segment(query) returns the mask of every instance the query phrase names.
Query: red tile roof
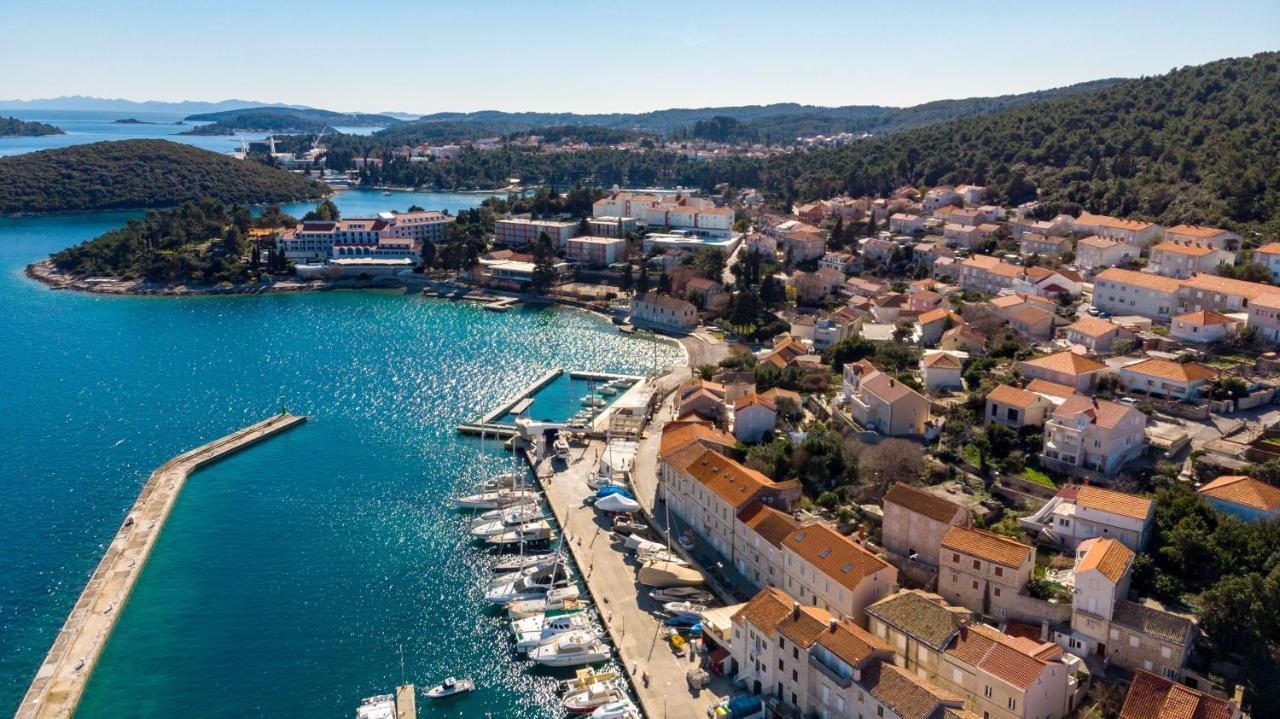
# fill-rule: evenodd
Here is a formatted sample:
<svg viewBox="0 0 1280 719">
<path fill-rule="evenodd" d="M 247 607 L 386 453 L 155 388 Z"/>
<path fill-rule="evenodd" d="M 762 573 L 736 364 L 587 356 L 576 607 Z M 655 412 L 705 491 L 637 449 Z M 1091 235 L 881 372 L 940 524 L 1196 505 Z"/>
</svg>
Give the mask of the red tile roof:
<svg viewBox="0 0 1280 719">
<path fill-rule="evenodd" d="M 1238 709 L 1232 702 L 1215 697 L 1138 669 L 1135 674 L 1119 714 L 1119 719 L 1232 719 L 1238 715 Z"/>
<path fill-rule="evenodd" d="M 1198 493 L 1223 501 L 1269 512 L 1280 510 L 1280 488 L 1247 476 L 1229 475 L 1219 477 L 1200 488 Z"/>
<path fill-rule="evenodd" d="M 952 522 L 958 513 L 963 512 L 963 507 L 927 491 L 897 481 L 883 497 L 883 503 L 887 504 L 891 503 L 939 522 L 948 523 Z"/>
<path fill-rule="evenodd" d="M 890 567 L 888 563 L 827 526 L 818 524 L 798 529 L 783 539 L 783 545 L 827 575 L 849 589 L 855 589 L 865 579 L 875 573 Z"/>
<path fill-rule="evenodd" d="M 1034 548 L 1009 537 L 982 530 L 959 526 L 953 526 L 941 540 L 941 547 L 1013 568 L 1018 568 L 1030 557 L 1034 556 Z"/>
</svg>

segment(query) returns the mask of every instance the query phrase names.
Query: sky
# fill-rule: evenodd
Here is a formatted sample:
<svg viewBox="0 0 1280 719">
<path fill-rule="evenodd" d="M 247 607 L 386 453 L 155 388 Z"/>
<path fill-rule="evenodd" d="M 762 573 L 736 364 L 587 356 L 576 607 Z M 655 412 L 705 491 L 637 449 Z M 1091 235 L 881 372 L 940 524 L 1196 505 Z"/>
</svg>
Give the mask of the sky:
<svg viewBox="0 0 1280 719">
<path fill-rule="evenodd" d="M 242 0 L 141 2 L 132 0 L 0 0 L 6 38 L 0 45 L 0 99 L 26 99 L 78 95 L 164 101 L 240 99 L 307 105 L 345 111 L 430 113 L 440 111 L 640 112 L 654 109 L 794 102 L 819 105 L 871 104 L 905 106 L 933 100 L 1025 92 L 1102 78 L 1161 74 L 1177 67 L 1280 48 L 1280 0 L 1149 0 L 885 2 L 648 0 L 644 2 L 369 0 L 277 2 Z"/>
</svg>

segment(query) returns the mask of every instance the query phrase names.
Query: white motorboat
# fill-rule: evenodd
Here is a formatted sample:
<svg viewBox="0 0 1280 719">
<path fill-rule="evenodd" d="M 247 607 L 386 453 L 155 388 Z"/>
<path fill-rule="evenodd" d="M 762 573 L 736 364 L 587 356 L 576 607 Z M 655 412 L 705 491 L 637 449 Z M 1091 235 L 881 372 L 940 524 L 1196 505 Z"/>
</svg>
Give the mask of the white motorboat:
<svg viewBox="0 0 1280 719">
<path fill-rule="evenodd" d="M 518 634 L 540 630 L 562 619 L 582 615 L 582 610 L 578 607 L 559 610 L 550 610 L 517 619 L 513 619 L 510 623 L 513 633 Z"/>
<path fill-rule="evenodd" d="M 356 711 L 356 719 L 395 719 L 395 700 L 394 695 L 387 694 L 365 698 Z"/>
<path fill-rule="evenodd" d="M 588 479 L 587 483 L 588 487 L 594 490 L 598 490 L 607 486 L 617 486 L 625 489 L 629 487 L 626 480 L 620 477 L 614 477 L 606 476 L 601 474 L 593 473 Z"/>
<path fill-rule="evenodd" d="M 624 545 L 627 549 L 637 553 L 642 550 L 651 552 L 667 550 L 666 546 L 658 542 L 655 542 L 636 535 L 626 537 Z"/>
<path fill-rule="evenodd" d="M 650 597 L 661 602 L 692 602 L 702 604 L 707 604 L 714 600 L 714 595 L 705 590 L 694 587 L 668 587 L 670 588 L 658 589 L 650 592 Z"/>
<path fill-rule="evenodd" d="M 559 579 L 569 579 L 573 577 L 573 570 L 567 563 L 557 562 L 547 565 L 536 565 L 527 567 L 519 571 L 496 576 L 492 585 L 495 588 L 504 584 L 510 583 L 524 577 L 532 577 L 536 579 L 554 578 Z"/>
<path fill-rule="evenodd" d="M 606 704 L 595 709 L 590 716 L 594 719 L 640 719 L 640 713 L 634 703 L 624 698 L 623 700 Z"/>
<path fill-rule="evenodd" d="M 647 525 L 637 522 L 629 520 L 620 520 L 614 522 L 613 529 L 616 533 L 627 535 L 638 532 L 642 532 L 648 529 Z"/>
<path fill-rule="evenodd" d="M 568 459 L 570 450 L 567 440 L 562 435 L 553 442 L 553 449 L 556 457 L 563 459 Z"/>
<path fill-rule="evenodd" d="M 593 684 L 620 678 L 618 673 L 613 671 L 599 671 L 588 668 L 583 668 L 576 670 L 574 679 L 562 680 L 557 683 L 559 691 L 563 694 L 575 693 Z"/>
<path fill-rule="evenodd" d="M 622 682 L 615 680 L 600 682 L 595 682 L 577 691 L 567 694 L 562 701 L 562 705 L 569 714 L 590 714 L 597 708 L 609 703 L 621 701 L 626 698 L 626 688 Z"/>
<path fill-rule="evenodd" d="M 471 535 L 475 537 L 490 537 L 502 534 L 521 527 L 525 525 L 545 519 L 544 513 L 535 506 L 523 504 L 522 508 L 509 512 L 500 519 L 478 524 L 473 524 L 470 530 Z"/>
<path fill-rule="evenodd" d="M 425 691 L 425 695 L 429 698 L 434 699 L 442 699 L 473 691 L 475 687 L 474 682 L 470 679 L 457 679 L 450 677 L 440 684 L 430 688 Z"/>
<path fill-rule="evenodd" d="M 639 512 L 641 508 L 640 504 L 636 500 L 617 494 L 610 494 L 598 500 L 594 505 L 597 510 L 614 513 L 625 513 L 629 514 Z"/>
<path fill-rule="evenodd" d="M 485 511 L 480 514 L 474 516 L 471 523 L 472 527 L 499 520 L 511 512 L 535 510 L 542 512 L 535 501 L 528 501 L 504 507 Z"/>
<path fill-rule="evenodd" d="M 508 616 L 516 620 L 555 610 L 585 609 L 589 604 L 580 599 L 580 593 L 577 587 L 571 585 L 550 590 L 541 598 L 513 601 L 507 605 Z"/>
<path fill-rule="evenodd" d="M 519 525 L 497 535 L 489 536 L 485 539 L 486 543 L 497 546 L 502 546 L 549 541 L 554 538 L 554 533 L 549 523 L 544 520 L 540 520 Z"/>
<path fill-rule="evenodd" d="M 494 604 L 505 605 L 515 601 L 545 598 L 549 590 L 568 585 L 570 580 L 551 577 L 542 578 L 529 576 L 525 576 L 513 581 L 493 588 L 485 596 L 486 601 Z"/>
<path fill-rule="evenodd" d="M 566 561 L 559 551 L 544 551 L 539 553 L 527 553 L 515 556 L 499 562 L 493 568 L 495 575 L 509 574 L 522 571 L 530 567 L 549 568 L 557 563 Z"/>
<path fill-rule="evenodd" d="M 617 389 L 611 385 L 606 384 L 599 389 L 599 394 L 606 396 L 612 396 L 618 394 L 618 389 Z"/>
<path fill-rule="evenodd" d="M 549 642 L 559 636 L 572 631 L 590 632 L 599 638 L 599 631 L 583 613 L 578 613 L 559 617 L 550 621 L 541 629 L 516 633 L 516 651 L 522 653 L 526 653 Z"/>
<path fill-rule="evenodd" d="M 456 507 L 463 509 L 482 509 L 487 510 L 508 507 L 515 504 L 537 500 L 537 493 L 530 490 L 516 490 L 504 489 L 502 490 L 494 490 L 456 497 L 453 501 Z"/>
<path fill-rule="evenodd" d="M 663 604 L 663 610 L 674 616 L 687 615 L 700 615 L 709 608 L 705 605 L 687 601 L 674 601 Z"/>
<path fill-rule="evenodd" d="M 581 631 L 564 633 L 546 644 L 537 647 L 529 652 L 530 659 L 545 666 L 556 667 L 572 667 L 605 662 L 610 658 L 611 650 L 595 633 Z"/>
</svg>

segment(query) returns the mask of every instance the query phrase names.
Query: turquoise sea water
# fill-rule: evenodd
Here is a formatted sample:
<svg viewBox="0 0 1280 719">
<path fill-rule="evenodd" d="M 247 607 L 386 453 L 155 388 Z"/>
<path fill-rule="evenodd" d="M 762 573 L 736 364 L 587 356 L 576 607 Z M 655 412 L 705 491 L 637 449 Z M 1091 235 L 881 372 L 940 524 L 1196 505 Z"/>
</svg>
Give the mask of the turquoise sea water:
<svg viewBox="0 0 1280 719">
<path fill-rule="evenodd" d="M 445 504 L 451 491 L 510 460 L 494 451 L 482 460 L 477 440 L 456 436 L 453 425 L 480 415 L 552 367 L 642 373 L 654 362 L 652 341 L 619 334 L 604 319 L 557 309 L 488 313 L 474 306 L 385 292 L 341 292 L 244 298 L 113 298 L 50 291 L 21 276 L 24 264 L 122 223 L 130 213 L 97 214 L 0 220 L 0 361 L 8 377 L 0 399 L 0 548 L 0 714 L 12 712 L 70 608 L 151 469 L 168 457 L 276 411 L 282 395 L 290 410 L 311 416 L 309 423 L 191 477 L 101 659 L 81 706 L 80 717 L 349 717 L 362 697 L 388 691 L 400 681 L 399 648 L 403 647 L 406 678 L 423 687 L 452 674 L 473 676 L 482 690 L 446 705 L 424 707 L 420 716 L 542 717 L 556 715 L 551 675 L 514 660 L 504 619 L 481 605 L 487 556 L 465 536 L 466 520 Z M 409 205 L 458 210 L 476 197 L 347 192 L 336 200 L 347 215 Z M 656 348 L 660 366 L 681 360 L 679 349 L 665 343 Z"/>
</svg>

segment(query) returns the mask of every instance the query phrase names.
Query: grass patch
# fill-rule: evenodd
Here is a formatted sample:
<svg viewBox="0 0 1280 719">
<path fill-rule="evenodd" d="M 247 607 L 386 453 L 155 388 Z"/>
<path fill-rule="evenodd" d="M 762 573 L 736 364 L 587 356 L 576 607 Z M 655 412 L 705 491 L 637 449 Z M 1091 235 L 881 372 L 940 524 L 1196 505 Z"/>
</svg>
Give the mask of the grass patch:
<svg viewBox="0 0 1280 719">
<path fill-rule="evenodd" d="M 1047 473 L 1040 469 L 1028 466 L 1023 469 L 1022 473 L 1022 477 L 1027 480 L 1036 484 L 1052 489 L 1057 489 L 1057 486 L 1052 479 Z"/>
<path fill-rule="evenodd" d="M 960 455 L 967 463 L 976 468 L 981 468 L 981 459 L 980 454 L 975 446 L 971 444 L 965 444 L 960 451 Z"/>
</svg>

